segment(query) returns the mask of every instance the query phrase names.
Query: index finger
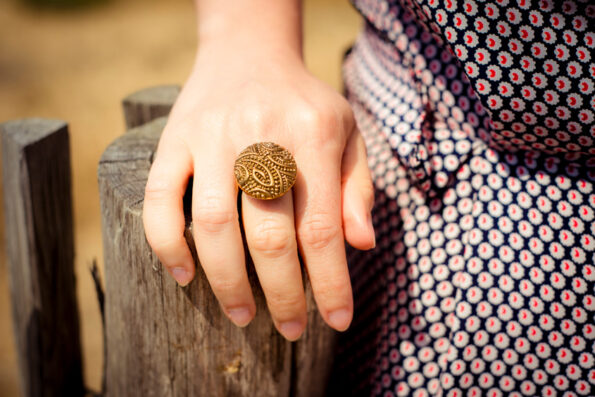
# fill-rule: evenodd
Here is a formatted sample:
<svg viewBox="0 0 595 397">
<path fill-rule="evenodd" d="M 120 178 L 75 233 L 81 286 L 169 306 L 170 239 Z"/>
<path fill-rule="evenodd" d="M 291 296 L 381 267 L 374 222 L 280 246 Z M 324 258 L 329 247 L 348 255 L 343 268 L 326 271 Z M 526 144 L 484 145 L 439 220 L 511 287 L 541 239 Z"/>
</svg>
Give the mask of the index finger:
<svg viewBox="0 0 595 397">
<path fill-rule="evenodd" d="M 150 245 L 166 268 L 180 285 L 186 285 L 193 279 L 195 272 L 194 262 L 184 236 L 185 223 L 183 207 L 183 198 L 188 180 L 193 171 L 191 156 L 184 146 L 172 143 L 172 140 L 166 140 L 161 142 L 150 171 L 145 190 L 145 198 L 143 206 L 143 220 L 146 237 Z"/>
</svg>

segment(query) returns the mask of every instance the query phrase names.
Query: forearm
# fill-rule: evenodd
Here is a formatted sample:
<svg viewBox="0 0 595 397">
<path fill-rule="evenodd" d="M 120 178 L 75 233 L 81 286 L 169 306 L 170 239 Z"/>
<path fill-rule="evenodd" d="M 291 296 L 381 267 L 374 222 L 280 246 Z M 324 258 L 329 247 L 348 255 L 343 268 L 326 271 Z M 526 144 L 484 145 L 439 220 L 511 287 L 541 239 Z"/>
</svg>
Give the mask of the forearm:
<svg viewBox="0 0 595 397">
<path fill-rule="evenodd" d="M 199 43 L 199 52 L 210 51 L 210 46 L 217 47 L 225 46 L 235 51 L 245 49 L 249 51 L 265 49 L 268 53 L 275 52 L 301 58 L 302 54 L 301 0 L 236 0 L 232 1 L 218 0 L 196 0 L 196 6 Z"/>
</svg>

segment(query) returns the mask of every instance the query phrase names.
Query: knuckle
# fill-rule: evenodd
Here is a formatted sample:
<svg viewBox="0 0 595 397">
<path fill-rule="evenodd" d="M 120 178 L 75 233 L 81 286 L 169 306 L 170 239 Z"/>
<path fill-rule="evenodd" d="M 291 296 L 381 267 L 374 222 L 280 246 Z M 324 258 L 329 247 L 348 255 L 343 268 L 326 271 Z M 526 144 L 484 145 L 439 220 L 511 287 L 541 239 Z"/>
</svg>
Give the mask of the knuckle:
<svg viewBox="0 0 595 397">
<path fill-rule="evenodd" d="M 328 247 L 334 240 L 340 236 L 341 232 L 341 227 L 326 214 L 320 214 L 304 220 L 298 232 L 299 240 L 305 245 L 317 250 L 324 249 Z"/>
<path fill-rule="evenodd" d="M 336 118 L 332 110 L 321 108 L 319 109 L 312 106 L 304 106 L 296 113 L 299 121 L 303 128 L 313 134 L 320 139 L 328 137 L 336 130 Z"/>
<path fill-rule="evenodd" d="M 175 190 L 170 181 L 164 178 L 154 177 L 149 179 L 145 187 L 145 201 L 153 202 L 156 201 L 162 201 L 162 200 L 172 196 L 174 194 Z"/>
<path fill-rule="evenodd" d="M 317 301 L 321 301 L 324 306 L 328 306 L 329 303 L 334 302 L 336 306 L 342 306 L 342 304 L 337 304 L 338 300 L 343 293 L 346 289 L 346 285 L 344 281 L 340 278 L 322 277 L 318 278 L 315 293 L 317 297 Z"/>
<path fill-rule="evenodd" d="M 218 275 L 209 277 L 209 283 L 214 292 L 216 292 L 217 296 L 220 298 L 225 295 L 232 294 L 236 295 L 238 291 L 242 290 L 242 280 L 238 279 L 231 278 L 224 275 Z"/>
<path fill-rule="evenodd" d="M 160 256 L 175 252 L 179 249 L 180 245 L 179 239 L 175 238 L 166 238 L 154 235 L 154 233 L 147 233 L 146 236 L 150 246 L 157 255 Z"/>
<path fill-rule="evenodd" d="M 297 124 L 304 133 L 309 143 L 318 150 L 325 151 L 330 154 L 334 154 L 338 155 L 342 150 L 347 134 L 345 130 L 345 126 L 337 110 L 330 107 L 315 108 L 307 105 L 297 112 Z"/>
<path fill-rule="evenodd" d="M 255 104 L 251 104 L 245 106 L 242 110 L 241 117 L 243 121 L 247 126 L 252 127 L 256 129 L 260 129 L 266 122 L 267 116 L 267 112 L 259 105 Z"/>
<path fill-rule="evenodd" d="M 225 229 L 237 221 L 238 215 L 236 211 L 223 208 L 216 203 L 221 200 L 212 198 L 201 200 L 201 205 L 196 205 L 193 211 L 193 227 L 209 233 L 218 233 Z"/>
<path fill-rule="evenodd" d="M 269 293 L 267 300 L 269 305 L 277 318 L 281 316 L 291 319 L 295 318 L 298 313 L 304 309 L 305 303 L 305 299 L 302 294 L 288 294 L 285 292 L 279 292 L 277 293 Z"/>
<path fill-rule="evenodd" d="M 295 238 L 289 229 L 278 221 L 270 219 L 266 219 L 258 223 L 250 234 L 249 241 L 252 249 L 267 257 L 276 258 L 281 256 L 292 250 L 295 246 Z"/>
</svg>

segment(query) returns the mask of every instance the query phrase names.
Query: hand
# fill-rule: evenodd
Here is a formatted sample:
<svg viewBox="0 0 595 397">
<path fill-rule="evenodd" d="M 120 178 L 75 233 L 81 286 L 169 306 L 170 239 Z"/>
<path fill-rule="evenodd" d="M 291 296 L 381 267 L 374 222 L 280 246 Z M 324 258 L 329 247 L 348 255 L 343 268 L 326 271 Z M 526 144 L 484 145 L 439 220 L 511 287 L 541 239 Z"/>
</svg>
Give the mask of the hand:
<svg viewBox="0 0 595 397">
<path fill-rule="evenodd" d="M 164 265 L 181 286 L 193 280 L 195 267 L 184 237 L 184 220 L 182 199 L 190 176 L 194 176 L 192 203 L 193 229 L 198 257 L 212 288 L 224 311 L 235 324 L 245 327 L 255 315 L 255 306 L 247 276 L 237 208 L 237 189 L 233 171 L 235 158 L 245 147 L 257 142 L 272 141 L 286 148 L 293 154 L 298 166 L 298 177 L 292 191 L 273 201 L 261 201 L 242 194 L 242 214 L 247 243 L 275 325 L 288 340 L 298 339 L 306 325 L 306 304 L 298 255 L 298 248 L 305 264 L 320 314 L 331 327 L 341 331 L 349 327 L 353 313 L 353 302 L 344 246 L 344 239 L 358 249 L 371 249 L 375 244 L 370 214 L 373 203 L 373 188 L 367 164 L 364 142 L 356 127 L 350 107 L 344 98 L 308 73 L 300 59 L 290 52 L 260 50 L 230 51 L 219 46 L 201 48 L 193 70 L 178 99 L 161 138 L 146 188 L 143 220 L 148 241 Z"/>
</svg>

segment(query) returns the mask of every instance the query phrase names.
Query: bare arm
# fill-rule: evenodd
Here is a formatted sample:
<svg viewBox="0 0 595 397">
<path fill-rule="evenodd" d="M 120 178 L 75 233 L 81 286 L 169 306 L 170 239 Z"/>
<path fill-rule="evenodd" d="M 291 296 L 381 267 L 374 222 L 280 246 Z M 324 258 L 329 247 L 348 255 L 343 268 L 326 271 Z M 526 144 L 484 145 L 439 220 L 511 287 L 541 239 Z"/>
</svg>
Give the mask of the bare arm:
<svg viewBox="0 0 595 397">
<path fill-rule="evenodd" d="M 293 0 L 272 1 L 268 0 L 244 0 L 232 1 L 210 0 L 196 0 L 198 35 L 201 44 L 230 40 L 248 47 L 254 46 L 287 52 L 293 52 L 296 56 L 301 58 L 302 44 L 301 1 Z"/>
</svg>

